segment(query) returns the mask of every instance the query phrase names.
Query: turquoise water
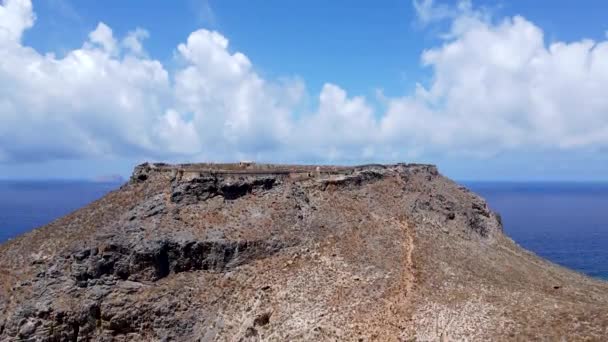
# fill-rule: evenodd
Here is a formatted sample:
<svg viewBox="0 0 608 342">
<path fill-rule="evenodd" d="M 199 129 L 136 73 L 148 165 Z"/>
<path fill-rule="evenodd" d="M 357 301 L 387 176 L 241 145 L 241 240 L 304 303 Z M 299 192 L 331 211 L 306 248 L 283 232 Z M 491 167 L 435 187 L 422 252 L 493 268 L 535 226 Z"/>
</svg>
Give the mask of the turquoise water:
<svg viewBox="0 0 608 342">
<path fill-rule="evenodd" d="M 486 198 L 492 208 L 502 215 L 505 230 L 517 243 L 541 256 L 554 262 L 598 278 L 608 279 L 608 183 L 516 183 L 494 182 L 463 182 L 466 186 Z M 47 223 L 81 207 L 121 185 L 117 183 L 111 183 L 40 181 L 0 181 L 0 242 Z"/>
</svg>

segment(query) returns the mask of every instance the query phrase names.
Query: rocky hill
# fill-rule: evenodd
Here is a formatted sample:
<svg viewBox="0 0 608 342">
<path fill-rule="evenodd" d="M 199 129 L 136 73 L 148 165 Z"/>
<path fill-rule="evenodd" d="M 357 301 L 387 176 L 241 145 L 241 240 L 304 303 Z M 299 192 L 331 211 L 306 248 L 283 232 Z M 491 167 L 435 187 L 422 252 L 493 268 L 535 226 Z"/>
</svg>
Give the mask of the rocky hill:
<svg viewBox="0 0 608 342">
<path fill-rule="evenodd" d="M 608 337 L 608 284 L 553 265 L 520 248 L 503 233 L 499 216 L 479 197 L 439 174 L 434 166 L 413 164 L 371 165 L 356 167 L 263 165 L 246 163 L 240 164 L 139 165 L 126 185 L 84 208 L 0 246 L 0 341 L 322 341 L 567 340 L 605 341 Z"/>
</svg>

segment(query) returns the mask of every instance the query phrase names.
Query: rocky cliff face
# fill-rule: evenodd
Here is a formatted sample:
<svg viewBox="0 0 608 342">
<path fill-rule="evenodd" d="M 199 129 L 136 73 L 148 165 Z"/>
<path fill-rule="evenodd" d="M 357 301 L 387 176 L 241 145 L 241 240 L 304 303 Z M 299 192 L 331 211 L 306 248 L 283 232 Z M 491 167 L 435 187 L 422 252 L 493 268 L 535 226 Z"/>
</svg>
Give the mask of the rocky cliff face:
<svg viewBox="0 0 608 342">
<path fill-rule="evenodd" d="M 518 247 L 503 234 L 500 219 L 481 198 L 440 175 L 434 166 L 405 164 L 332 167 L 239 164 L 199 164 L 185 165 L 145 164 L 137 167 L 128 183 L 98 201 L 59 220 L 0 246 L 0 340 L 59 341 L 93 340 L 102 341 L 215 341 L 358 340 L 362 341 L 530 339 L 602 340 L 608 336 L 608 285 L 550 264 Z"/>
</svg>

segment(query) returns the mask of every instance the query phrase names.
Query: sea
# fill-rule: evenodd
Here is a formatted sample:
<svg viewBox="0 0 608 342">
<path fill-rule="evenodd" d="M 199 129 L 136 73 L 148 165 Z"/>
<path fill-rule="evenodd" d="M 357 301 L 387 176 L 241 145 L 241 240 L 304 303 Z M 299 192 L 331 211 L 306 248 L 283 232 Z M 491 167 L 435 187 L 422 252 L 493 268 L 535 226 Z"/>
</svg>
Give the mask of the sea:
<svg viewBox="0 0 608 342">
<path fill-rule="evenodd" d="M 501 215 L 505 232 L 521 246 L 550 261 L 597 278 L 608 280 L 608 183 L 546 182 L 464 182 L 465 186 L 485 198 L 492 209 Z"/>
<path fill-rule="evenodd" d="M 608 280 L 608 183 L 542 182 L 460 182 L 487 200 L 491 208 L 501 214 L 505 232 L 516 242 L 523 247 L 553 262 L 597 278 Z M 114 182 L 61 181 L 0 181 L 0 243 L 61 217 L 101 197 L 108 192 L 118 188 L 122 184 Z"/>
</svg>

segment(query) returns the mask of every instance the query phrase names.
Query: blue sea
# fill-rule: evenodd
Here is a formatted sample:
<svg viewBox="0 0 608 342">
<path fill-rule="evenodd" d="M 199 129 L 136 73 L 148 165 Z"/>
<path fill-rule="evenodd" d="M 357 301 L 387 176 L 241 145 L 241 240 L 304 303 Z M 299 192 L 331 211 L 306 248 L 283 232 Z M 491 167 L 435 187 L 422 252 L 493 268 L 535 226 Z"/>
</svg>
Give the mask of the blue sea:
<svg viewBox="0 0 608 342">
<path fill-rule="evenodd" d="M 493 210 L 501 214 L 505 232 L 521 246 L 553 262 L 592 276 L 608 280 L 608 183 L 518 183 L 464 182 L 466 186 L 486 199 Z"/>
<path fill-rule="evenodd" d="M 501 214 L 506 233 L 522 246 L 551 261 L 598 278 L 608 279 L 608 183 L 544 183 L 464 182 L 465 185 L 488 200 L 490 206 Z M 0 242 L 42 225 L 71 212 L 102 196 L 108 192 L 119 187 L 120 183 L 103 183 L 68 181 L 0 181 Z"/>
<path fill-rule="evenodd" d="M 110 191 L 118 188 L 122 184 L 114 182 L 66 181 L 0 181 L 0 243 L 8 239 L 50 222 L 80 208 L 89 203 L 103 196 Z"/>
</svg>

